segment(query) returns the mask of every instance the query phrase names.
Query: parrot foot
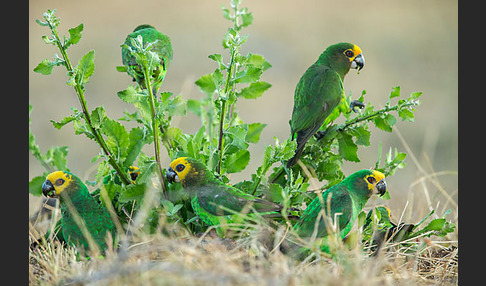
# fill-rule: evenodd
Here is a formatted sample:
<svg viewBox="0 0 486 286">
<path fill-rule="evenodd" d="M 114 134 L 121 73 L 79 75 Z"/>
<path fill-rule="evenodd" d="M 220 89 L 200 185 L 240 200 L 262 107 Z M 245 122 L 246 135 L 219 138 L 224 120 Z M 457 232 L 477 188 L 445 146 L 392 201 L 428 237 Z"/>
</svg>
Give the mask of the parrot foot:
<svg viewBox="0 0 486 286">
<path fill-rule="evenodd" d="M 365 107 L 365 104 L 362 102 L 358 100 L 355 100 L 350 103 L 350 107 L 353 112 L 357 113 L 357 110 L 355 110 L 355 107 L 359 107 L 357 108 L 362 109 Z"/>
</svg>

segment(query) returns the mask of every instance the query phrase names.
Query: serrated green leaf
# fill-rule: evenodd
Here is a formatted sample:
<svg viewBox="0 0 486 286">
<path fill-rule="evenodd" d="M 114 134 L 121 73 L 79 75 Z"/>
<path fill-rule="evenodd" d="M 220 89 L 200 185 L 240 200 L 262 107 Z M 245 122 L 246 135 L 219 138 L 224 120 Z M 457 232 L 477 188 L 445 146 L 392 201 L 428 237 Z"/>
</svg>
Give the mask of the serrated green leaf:
<svg viewBox="0 0 486 286">
<path fill-rule="evenodd" d="M 118 198 L 119 202 L 123 203 L 130 202 L 130 201 L 143 199 L 147 187 L 145 183 L 141 184 L 133 184 L 127 185 Z"/>
<path fill-rule="evenodd" d="M 84 26 L 81 22 L 81 24 L 74 28 L 69 29 L 68 31 L 70 35 L 69 39 L 67 41 L 64 45 L 65 49 L 67 49 L 70 45 L 78 43 L 82 36 L 82 33 Z"/>
<path fill-rule="evenodd" d="M 127 168 L 132 165 L 135 160 L 138 156 L 139 155 L 142 148 L 147 142 L 146 134 L 143 129 L 139 127 L 135 127 L 130 130 L 129 135 L 129 144 L 126 152 L 127 152 L 126 158 L 123 162 L 123 166 Z"/>
<path fill-rule="evenodd" d="M 284 161 L 288 160 L 293 157 L 295 153 L 295 149 L 297 148 L 297 144 L 296 140 L 292 140 L 288 139 L 283 142 L 283 143 L 279 145 L 276 143 L 275 151 L 274 157 L 279 161 Z"/>
<path fill-rule="evenodd" d="M 376 127 L 384 131 L 388 132 L 392 132 L 392 126 L 396 123 L 396 119 L 393 115 L 389 114 L 384 115 L 386 116 L 379 116 L 374 119 L 374 123 Z"/>
<path fill-rule="evenodd" d="M 215 92 L 216 88 L 212 75 L 212 74 L 213 73 L 204 75 L 198 79 L 195 83 L 203 93 L 208 94 L 206 95 L 210 96 Z"/>
<path fill-rule="evenodd" d="M 263 72 L 262 68 L 252 66 L 248 66 L 246 70 L 238 72 L 235 77 L 234 80 L 235 83 L 250 83 L 258 81 Z"/>
<path fill-rule="evenodd" d="M 396 97 L 400 97 L 400 86 L 397 86 L 393 88 L 389 96 L 389 99 Z"/>
<path fill-rule="evenodd" d="M 104 108 L 105 107 L 99 106 L 92 111 L 90 118 L 91 118 L 91 124 L 93 128 L 98 129 L 100 128 L 103 123 L 104 119 L 107 117 Z"/>
<path fill-rule="evenodd" d="M 356 144 L 359 145 L 366 146 L 370 146 L 370 138 L 371 134 L 369 130 L 363 125 L 361 125 L 354 128 L 349 132 L 355 137 L 356 137 Z"/>
<path fill-rule="evenodd" d="M 67 160 L 68 150 L 69 150 L 68 146 L 51 146 L 47 151 L 44 157 L 46 161 L 58 170 L 62 170 L 69 171 L 67 167 Z"/>
<path fill-rule="evenodd" d="M 273 85 L 263 81 L 252 82 L 248 87 L 242 89 L 237 95 L 247 99 L 255 99 L 259 97 L 268 89 Z"/>
<path fill-rule="evenodd" d="M 438 231 L 443 229 L 445 225 L 446 221 L 444 218 L 439 218 L 432 220 L 424 229 L 424 231 Z"/>
<path fill-rule="evenodd" d="M 167 98 L 167 104 L 165 107 L 169 116 L 182 116 L 186 115 L 186 100 L 183 99 L 181 95 L 177 95 L 171 99 Z M 162 92 L 161 101 L 163 101 L 162 96 L 165 94 L 163 93 Z M 170 93 L 169 97 L 173 94 L 171 93 Z"/>
<path fill-rule="evenodd" d="M 253 21 L 253 15 L 250 11 L 250 13 L 246 12 L 247 13 L 241 14 L 242 23 L 242 27 L 246 27 L 250 25 Z M 246 9 L 245 7 L 244 9 Z"/>
<path fill-rule="evenodd" d="M 76 82 L 82 86 L 87 83 L 90 77 L 94 72 L 95 66 L 94 62 L 95 54 L 94 50 L 91 50 L 82 57 L 75 68 L 76 72 L 75 74 L 76 76 Z"/>
<path fill-rule="evenodd" d="M 410 100 L 414 100 L 418 98 L 422 95 L 422 92 L 415 92 L 411 93 L 411 94 L 408 99 Z"/>
<path fill-rule="evenodd" d="M 245 125 L 238 125 L 228 128 L 224 133 L 227 135 L 231 138 L 231 140 L 230 144 L 235 146 L 240 149 L 244 150 L 248 148 L 249 144 L 244 140 L 246 140 L 247 130 L 247 126 Z"/>
<path fill-rule="evenodd" d="M 140 184 L 148 182 L 150 178 L 152 178 L 154 174 L 153 173 L 156 169 L 157 164 L 156 161 L 152 160 L 148 160 L 143 162 L 139 165 L 140 170 L 140 174 L 137 178 L 135 183 Z M 140 164 L 140 160 L 139 158 L 139 162 Z"/>
<path fill-rule="evenodd" d="M 79 120 L 79 116 L 75 115 L 70 115 L 65 117 L 58 122 L 51 120 L 50 121 L 56 129 L 60 129 L 65 125 L 75 120 Z"/>
<path fill-rule="evenodd" d="M 100 130 L 106 137 L 106 143 L 110 151 L 118 160 L 122 161 L 125 159 L 130 142 L 129 135 L 124 126 L 117 121 L 109 118 L 105 118 L 102 126 Z"/>
<path fill-rule="evenodd" d="M 33 71 L 44 75 L 48 75 L 52 73 L 52 70 L 54 66 L 58 65 L 60 64 L 47 59 L 45 59 L 35 67 Z"/>
<path fill-rule="evenodd" d="M 414 113 L 408 109 L 402 109 L 398 111 L 398 113 L 399 117 L 404 121 L 408 121 L 413 122 L 414 120 Z"/>
<path fill-rule="evenodd" d="M 73 122 L 73 128 L 75 132 L 76 135 L 83 134 L 85 134 L 88 138 L 92 139 L 96 139 L 95 138 L 93 134 L 89 128 L 87 127 L 85 123 L 78 119 L 78 120 L 71 121 Z"/>
<path fill-rule="evenodd" d="M 276 203 L 280 203 L 281 204 L 285 202 L 285 199 L 283 194 L 284 192 L 284 190 L 282 186 L 278 184 L 270 184 L 268 192 L 270 196 L 271 201 Z"/>
<path fill-rule="evenodd" d="M 273 66 L 261 55 L 257 54 L 253 54 L 249 53 L 246 60 L 246 65 L 251 65 L 255 67 L 260 68 L 264 71 Z"/>
<path fill-rule="evenodd" d="M 131 104 L 146 100 L 147 100 L 148 96 L 144 94 L 140 93 L 137 92 L 133 86 L 129 86 L 128 88 L 122 91 L 117 92 L 117 96 L 123 101 Z"/>
<path fill-rule="evenodd" d="M 35 176 L 29 183 L 29 193 L 35 196 L 41 196 L 42 194 L 42 186 L 45 180 L 45 176 Z"/>
<path fill-rule="evenodd" d="M 245 139 L 248 143 L 258 143 L 259 139 L 260 139 L 260 135 L 263 130 L 267 125 L 268 124 L 256 123 L 250 123 L 252 124 L 248 124 L 248 130 Z"/>
<path fill-rule="evenodd" d="M 221 54 L 212 54 L 207 57 L 213 60 L 218 63 L 219 69 L 223 69 L 227 67 L 226 66 L 223 62 L 223 58 Z"/>
<path fill-rule="evenodd" d="M 343 158 L 349 161 L 356 162 L 360 162 L 360 161 L 357 155 L 358 147 L 354 142 L 351 135 L 347 133 L 343 132 L 339 132 L 341 136 L 338 137 L 339 149 L 339 155 Z"/>
<path fill-rule="evenodd" d="M 273 149 L 271 145 L 269 145 L 265 147 L 262 161 L 262 164 L 260 168 L 258 168 L 257 173 L 258 176 L 263 176 L 264 171 L 269 169 L 270 165 L 274 162 L 271 161 L 272 157 Z"/>
<path fill-rule="evenodd" d="M 227 173 L 236 173 L 240 172 L 244 170 L 248 164 L 250 159 L 250 152 L 247 150 L 240 150 L 226 157 L 224 164 Z"/>
</svg>

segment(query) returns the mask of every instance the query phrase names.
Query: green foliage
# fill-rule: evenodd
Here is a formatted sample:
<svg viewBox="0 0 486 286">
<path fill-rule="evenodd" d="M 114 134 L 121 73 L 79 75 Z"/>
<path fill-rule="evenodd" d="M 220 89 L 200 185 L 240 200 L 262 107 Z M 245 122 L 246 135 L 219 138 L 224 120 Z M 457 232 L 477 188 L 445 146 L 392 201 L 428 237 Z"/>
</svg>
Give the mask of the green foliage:
<svg viewBox="0 0 486 286">
<path fill-rule="evenodd" d="M 30 128 L 31 120 L 31 115 L 33 107 L 29 103 L 29 150 L 32 154 L 41 164 L 45 169 L 42 175 L 37 176 L 32 179 L 29 183 L 29 193 L 30 193 L 36 196 L 42 196 L 41 188 L 46 176 L 51 172 L 58 170 L 62 170 L 69 171 L 66 158 L 69 150 L 68 146 L 53 146 L 47 150 L 44 154 L 41 152 L 40 148 L 35 141 L 35 137 L 32 132 Z"/>
<path fill-rule="evenodd" d="M 262 55 L 252 53 L 242 54 L 240 50 L 249 37 L 241 32 L 253 22 L 253 14 L 246 8 L 239 8 L 239 0 L 231 0 L 230 9 L 222 7 L 223 17 L 232 23 L 223 37 L 222 45 L 228 55 L 214 54 L 207 56 L 215 65 L 213 72 L 207 73 L 195 81 L 203 96 L 199 99 L 185 99 L 170 92 L 153 93 L 150 80 L 160 59 L 152 49 L 155 42 L 143 43 L 141 36 L 132 39 L 132 47 L 124 44 L 141 68 L 146 80 L 144 85 L 136 83 L 117 93 L 118 98 L 136 109 L 133 113 L 125 112 L 122 118 L 112 120 L 101 105 L 89 111 L 85 97 L 86 86 L 95 70 L 95 51 L 88 51 L 73 68 L 66 50 L 81 40 L 83 24 L 68 30 L 69 36 L 59 37 L 57 30 L 60 20 L 52 9 L 43 14 L 44 21 L 37 20 L 38 24 L 49 28 L 51 35 L 42 37 L 44 42 L 57 47 L 62 56 L 55 55 L 52 60 L 44 59 L 33 71 L 48 76 L 54 67 L 62 66 L 66 67 L 68 79 L 66 83 L 73 88 L 80 102 L 81 110 L 71 107 L 71 113 L 58 121 L 51 120 L 54 127 L 59 129 L 72 122 L 74 134 L 87 136 L 100 146 L 102 153 L 92 159 L 92 163 L 97 164 L 97 172 L 91 185 L 97 185 L 101 191 L 106 191 L 119 217 L 127 218 L 136 214 L 141 208 L 149 190 L 161 190 L 161 195 L 153 204 L 148 219 L 152 231 L 160 215 L 164 215 L 169 221 L 182 224 L 194 233 L 204 231 L 208 228 L 194 215 L 188 196 L 182 191 L 180 184 L 167 184 L 164 178 L 166 166 L 160 166 L 160 156 L 172 159 L 183 156 L 190 156 L 202 161 L 225 183 L 230 183 L 227 175 L 244 171 L 252 159 L 261 163 L 248 179 L 234 184 L 239 189 L 285 205 L 298 215 L 300 206 L 309 203 L 315 196 L 315 192 L 308 192 L 311 176 L 323 183 L 322 188 L 327 188 L 341 181 L 345 176 L 342 166 L 344 160 L 359 163 L 358 150 L 371 145 L 369 123 L 384 131 L 392 133 L 398 117 L 403 121 L 413 122 L 415 109 L 419 104 L 420 92 L 415 92 L 406 98 L 401 98 L 400 87 L 393 87 L 384 108 L 377 109 L 369 102 L 357 113 L 341 110 L 345 122 L 339 124 L 332 122 L 322 127 L 326 134 L 308 141 L 301 159 L 301 163 L 290 169 L 285 168 L 285 162 L 293 156 L 296 148 L 296 141 L 289 138 L 281 142 L 275 137 L 275 144 L 266 146 L 262 158 L 253 157 L 248 149 L 251 144 L 257 144 L 267 124 L 258 122 L 246 123 L 238 116 L 237 100 L 258 100 L 272 85 L 262 80 L 263 73 L 272 66 Z M 40 187 L 47 173 L 59 169 L 68 170 L 66 158 L 68 146 L 52 147 L 43 155 L 35 143 L 33 134 L 29 129 L 29 149 L 45 168 L 46 172 L 29 182 L 29 192 L 40 196 Z M 381 148 L 375 168 L 390 176 L 405 165 L 406 154 L 390 149 L 382 165 Z M 188 110 L 200 118 L 200 129 L 192 135 L 172 125 L 173 116 L 185 116 Z M 436 235 L 442 234 L 445 228 L 451 226 L 439 219 L 421 230 L 420 235 L 434 229 Z M 142 150 L 145 145 L 154 145 L 154 156 L 146 155 Z M 126 65 L 116 69 L 132 76 Z M 136 123 L 135 127 L 128 129 L 124 122 Z M 139 168 L 134 177 L 133 164 Z M 358 101 L 364 102 L 365 90 Z M 32 108 L 29 104 L 29 121 Z M 348 106 L 352 100 L 347 97 Z M 69 149 L 76 151 L 76 145 Z"/>
<path fill-rule="evenodd" d="M 437 236 L 442 237 L 455 231 L 455 224 L 445 218 L 452 210 L 447 210 L 440 218 L 428 219 L 433 215 L 435 211 L 431 211 L 417 224 L 394 223 L 391 218 L 391 214 L 389 209 L 381 205 L 370 210 L 366 215 L 364 211 L 360 213 L 362 232 L 361 237 L 363 244 L 375 246 L 380 242 L 393 242 L 407 248 L 409 251 L 416 250 L 420 245 L 412 243 L 418 238 L 423 237 Z M 425 221 L 429 221 L 425 226 L 420 227 Z"/>
</svg>

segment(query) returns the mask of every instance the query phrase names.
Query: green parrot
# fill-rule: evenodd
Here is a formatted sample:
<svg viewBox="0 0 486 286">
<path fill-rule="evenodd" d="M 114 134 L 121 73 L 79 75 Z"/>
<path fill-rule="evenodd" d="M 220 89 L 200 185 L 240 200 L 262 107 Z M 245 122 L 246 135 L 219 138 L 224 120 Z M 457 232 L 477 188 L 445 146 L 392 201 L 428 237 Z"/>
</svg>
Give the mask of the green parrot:
<svg viewBox="0 0 486 286">
<path fill-rule="evenodd" d="M 303 213 L 299 221 L 294 225 L 294 229 L 297 235 L 304 239 L 313 237 L 322 238 L 326 237 L 333 232 L 333 228 L 339 230 L 339 235 L 342 240 L 350 231 L 359 214 L 376 188 L 380 196 L 384 195 L 386 191 L 386 186 L 385 175 L 379 171 L 365 169 L 354 173 L 346 178 L 342 181 L 323 192 L 321 196 L 318 195 L 308 206 Z"/>
<path fill-rule="evenodd" d="M 153 78 L 151 82 L 153 94 L 156 95 L 163 81 L 173 56 L 173 52 L 170 40 L 170 38 L 157 30 L 151 25 L 144 24 L 136 27 L 135 30 L 126 37 L 124 44 L 132 48 L 131 39 L 141 35 L 143 39 L 143 44 L 150 42 L 158 41 L 152 46 L 152 51 L 158 55 L 160 59 L 160 65 L 158 65 L 157 69 L 153 71 Z M 126 71 L 133 77 L 133 80 L 137 82 L 142 89 L 146 89 L 143 73 L 140 66 L 137 63 L 135 57 L 131 55 L 129 49 L 122 45 L 122 62 L 127 67 Z"/>
<path fill-rule="evenodd" d="M 97 202 L 89 192 L 87 187 L 78 177 L 71 173 L 66 171 L 55 171 L 47 176 L 45 181 L 42 186 L 42 192 L 46 197 L 59 199 L 61 212 L 60 226 L 63 239 L 67 242 L 74 245 L 79 246 L 85 250 L 90 249 L 90 238 L 98 247 L 100 252 L 103 254 L 108 247 L 107 242 L 107 236 L 110 235 L 114 243 L 116 239 L 116 229 L 108 210 L 101 204 Z"/>
<path fill-rule="evenodd" d="M 175 182 L 180 182 L 185 190 L 189 193 L 192 198 L 191 203 L 194 211 L 202 221 L 209 225 L 220 225 L 222 222 L 229 223 L 240 220 L 238 214 L 242 213 L 245 214 L 252 212 L 256 212 L 265 217 L 282 217 L 280 212 L 283 208 L 283 206 L 248 194 L 234 187 L 225 184 L 216 178 L 212 172 L 202 163 L 194 158 L 186 157 L 180 157 L 171 162 L 166 174 L 167 180 L 172 183 Z"/>
<path fill-rule="evenodd" d="M 295 165 L 301 156 L 306 143 L 321 127 L 325 122 L 327 124 L 339 116 L 341 110 L 354 110 L 356 106 L 361 108 L 365 106 L 359 101 L 353 101 L 349 107 L 347 104 L 343 87 L 343 83 L 345 76 L 351 68 L 361 70 L 364 65 L 364 58 L 361 49 L 356 45 L 349 43 L 339 43 L 330 46 L 319 56 L 318 60 L 307 69 L 300 79 L 296 87 L 294 95 L 294 106 L 290 123 L 292 140 L 297 139 L 297 147 L 294 156 L 287 163 L 287 167 L 289 168 Z"/>
</svg>

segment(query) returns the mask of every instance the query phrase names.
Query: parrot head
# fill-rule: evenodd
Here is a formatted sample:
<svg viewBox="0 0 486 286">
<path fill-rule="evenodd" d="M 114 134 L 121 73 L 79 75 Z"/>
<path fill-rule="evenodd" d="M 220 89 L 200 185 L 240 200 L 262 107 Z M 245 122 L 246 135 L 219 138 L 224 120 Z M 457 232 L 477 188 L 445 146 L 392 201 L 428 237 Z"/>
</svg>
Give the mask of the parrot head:
<svg viewBox="0 0 486 286">
<path fill-rule="evenodd" d="M 359 72 L 364 66 L 365 60 L 361 48 L 351 43 L 341 42 L 327 47 L 325 51 L 321 54 L 320 58 L 324 63 L 326 65 L 332 68 L 338 72 L 343 78 L 350 69 L 357 69 Z"/>
<path fill-rule="evenodd" d="M 365 175 L 364 180 L 365 178 L 368 188 L 368 190 L 372 193 L 375 188 L 378 192 L 379 195 L 382 196 L 385 194 L 387 185 L 386 186 L 385 176 L 384 174 L 376 170 L 367 170 L 372 173 L 368 175 Z"/>
<path fill-rule="evenodd" d="M 369 198 L 373 193 L 376 188 L 378 195 L 383 196 L 386 192 L 386 186 L 385 175 L 379 171 L 375 170 L 364 169 L 353 174 L 349 176 L 345 179 L 350 186 L 350 190 L 362 196 Z"/>
<path fill-rule="evenodd" d="M 138 167 L 134 166 L 130 166 L 129 169 L 129 173 L 132 180 L 132 181 L 136 182 L 135 181 L 140 174 L 140 169 Z"/>
<path fill-rule="evenodd" d="M 55 171 L 47 176 L 45 181 L 42 186 L 42 192 L 44 196 L 49 197 L 58 197 L 61 193 L 67 189 L 71 189 L 75 180 L 75 176 L 69 172 L 61 171 Z"/>
<path fill-rule="evenodd" d="M 175 182 L 177 183 L 181 182 L 184 188 L 189 187 L 197 186 L 202 184 L 212 177 L 211 173 L 204 164 L 193 158 L 187 157 L 181 157 L 172 161 L 166 173 L 167 180 L 171 183 Z"/>
</svg>

